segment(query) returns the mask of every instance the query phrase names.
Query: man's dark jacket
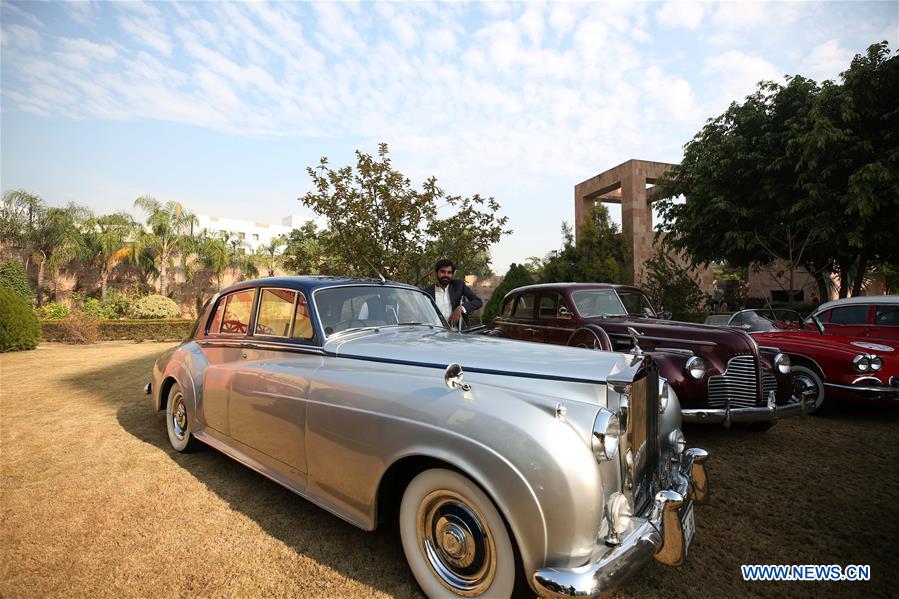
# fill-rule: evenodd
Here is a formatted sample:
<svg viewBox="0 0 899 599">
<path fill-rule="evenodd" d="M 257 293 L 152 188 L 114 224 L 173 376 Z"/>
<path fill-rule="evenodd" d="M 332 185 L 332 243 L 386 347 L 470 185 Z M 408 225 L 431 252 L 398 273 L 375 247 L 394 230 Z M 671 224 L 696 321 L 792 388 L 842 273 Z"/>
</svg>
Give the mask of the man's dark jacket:
<svg viewBox="0 0 899 599">
<path fill-rule="evenodd" d="M 463 280 L 458 279 L 454 279 L 449 282 L 448 286 L 450 303 L 453 310 L 460 305 L 464 308 L 463 321 L 463 328 L 468 328 L 469 324 L 468 314 L 482 307 L 483 302 L 474 292 L 472 289 L 467 286 Z M 423 289 L 432 299 L 435 299 L 435 289 L 436 285 L 433 284 Z"/>
</svg>

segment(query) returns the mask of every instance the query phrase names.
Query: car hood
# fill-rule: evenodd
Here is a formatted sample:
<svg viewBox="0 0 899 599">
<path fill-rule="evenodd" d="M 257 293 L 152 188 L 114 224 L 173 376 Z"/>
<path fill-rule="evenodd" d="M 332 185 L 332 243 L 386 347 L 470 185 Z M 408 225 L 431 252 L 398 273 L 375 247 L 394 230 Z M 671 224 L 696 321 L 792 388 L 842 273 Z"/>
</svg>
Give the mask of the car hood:
<svg viewBox="0 0 899 599">
<path fill-rule="evenodd" d="M 862 354 L 874 354 L 882 356 L 899 357 L 899 348 L 897 344 L 880 340 L 874 340 L 837 335 L 829 333 L 821 334 L 815 331 L 797 330 L 777 331 L 751 334 L 760 345 L 769 344 L 775 345 L 786 351 L 800 350 L 806 348 L 844 354 L 851 356 Z"/>
<path fill-rule="evenodd" d="M 633 371 L 631 355 L 595 351 L 504 339 L 482 335 L 472 335 L 421 326 L 412 326 L 362 330 L 329 339 L 323 348 L 326 352 L 336 356 L 436 368 L 444 368 L 451 363 L 459 363 L 465 371 L 591 383 L 605 382 L 609 380 L 632 380 Z"/>
<path fill-rule="evenodd" d="M 619 316 L 621 317 L 590 318 L 584 320 L 598 325 L 611 334 L 627 334 L 629 326 L 646 338 L 640 343 L 641 347 L 648 348 L 670 347 L 695 349 L 699 346 L 714 347 L 711 352 L 717 354 L 725 362 L 732 354 L 756 353 L 752 341 L 748 334 L 740 330 L 701 324 L 651 318 Z"/>
</svg>

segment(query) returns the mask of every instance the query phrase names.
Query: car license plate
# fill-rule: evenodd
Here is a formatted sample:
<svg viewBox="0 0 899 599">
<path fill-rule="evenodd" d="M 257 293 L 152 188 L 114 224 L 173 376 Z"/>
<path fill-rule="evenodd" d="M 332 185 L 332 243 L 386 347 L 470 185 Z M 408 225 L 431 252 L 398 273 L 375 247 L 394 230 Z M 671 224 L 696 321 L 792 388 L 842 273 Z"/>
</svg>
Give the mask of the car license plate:
<svg viewBox="0 0 899 599">
<path fill-rule="evenodd" d="M 682 519 L 682 525 L 684 536 L 684 542 L 685 552 L 688 549 L 693 537 L 695 530 L 695 524 L 693 504 L 692 501 Z"/>
</svg>

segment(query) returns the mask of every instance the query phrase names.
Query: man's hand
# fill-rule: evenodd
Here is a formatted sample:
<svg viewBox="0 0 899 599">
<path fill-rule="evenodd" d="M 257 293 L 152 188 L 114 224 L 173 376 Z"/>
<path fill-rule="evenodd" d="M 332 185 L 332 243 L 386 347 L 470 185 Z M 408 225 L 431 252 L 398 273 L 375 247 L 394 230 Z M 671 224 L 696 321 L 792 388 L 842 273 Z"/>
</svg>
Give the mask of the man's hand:
<svg viewBox="0 0 899 599">
<path fill-rule="evenodd" d="M 449 320 L 450 325 L 456 325 L 462 317 L 463 313 L 463 309 L 461 305 L 457 307 L 452 313 Z"/>
</svg>

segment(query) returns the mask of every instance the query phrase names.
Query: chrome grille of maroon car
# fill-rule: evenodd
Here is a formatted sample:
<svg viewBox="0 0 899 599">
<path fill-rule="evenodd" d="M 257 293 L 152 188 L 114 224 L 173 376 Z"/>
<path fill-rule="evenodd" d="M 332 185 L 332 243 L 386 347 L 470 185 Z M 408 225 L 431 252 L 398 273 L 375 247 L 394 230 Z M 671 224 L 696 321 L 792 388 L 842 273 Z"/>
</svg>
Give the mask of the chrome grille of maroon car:
<svg viewBox="0 0 899 599">
<path fill-rule="evenodd" d="M 760 404 L 760 395 L 758 389 L 757 367 L 754 357 L 750 355 L 739 355 L 729 360 L 725 373 L 709 377 L 708 384 L 708 400 L 710 408 L 725 408 L 729 397 L 731 408 L 754 407 Z"/>
<path fill-rule="evenodd" d="M 775 397 L 777 390 L 777 380 L 773 374 L 766 372 L 762 375 L 763 398 L 762 396 L 763 401 L 767 401 L 769 395 L 772 391 L 775 392 Z"/>
</svg>

